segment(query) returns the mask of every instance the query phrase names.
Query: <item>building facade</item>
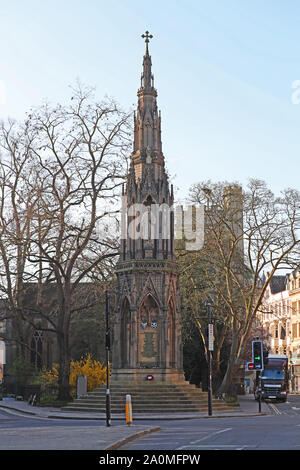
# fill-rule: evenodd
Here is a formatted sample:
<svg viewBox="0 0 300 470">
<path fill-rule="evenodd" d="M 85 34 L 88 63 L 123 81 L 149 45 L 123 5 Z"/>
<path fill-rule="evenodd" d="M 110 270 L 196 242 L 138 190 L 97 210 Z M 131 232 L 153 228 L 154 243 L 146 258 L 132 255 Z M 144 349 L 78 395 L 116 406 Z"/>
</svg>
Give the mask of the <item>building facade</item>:
<svg viewBox="0 0 300 470">
<path fill-rule="evenodd" d="M 290 360 L 291 384 L 293 391 L 300 391 L 300 272 L 298 268 L 289 274 L 288 279 L 288 285 L 290 306 L 291 316 L 291 329 L 290 333 L 291 337 Z"/>
<path fill-rule="evenodd" d="M 264 296 L 260 311 L 259 316 L 267 341 L 270 354 L 282 354 L 287 355 L 289 359 L 290 381 L 291 390 L 300 392 L 300 275 L 299 268 L 283 276 L 273 276 Z"/>
<path fill-rule="evenodd" d="M 291 337 L 290 333 L 291 329 L 291 313 L 288 283 L 288 276 L 273 276 L 266 291 L 260 312 L 260 317 L 267 339 L 270 354 L 278 354 L 290 356 L 291 344 Z"/>
</svg>

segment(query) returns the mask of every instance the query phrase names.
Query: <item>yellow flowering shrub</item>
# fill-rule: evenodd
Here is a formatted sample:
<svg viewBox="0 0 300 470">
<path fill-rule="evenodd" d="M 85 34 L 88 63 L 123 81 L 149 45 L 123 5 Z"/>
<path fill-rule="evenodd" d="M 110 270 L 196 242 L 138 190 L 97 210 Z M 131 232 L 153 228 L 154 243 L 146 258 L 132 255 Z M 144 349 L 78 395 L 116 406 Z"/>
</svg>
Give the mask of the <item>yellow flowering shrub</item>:
<svg viewBox="0 0 300 470">
<path fill-rule="evenodd" d="M 78 361 L 71 361 L 70 366 L 70 378 L 69 383 L 73 390 L 76 388 L 76 375 L 85 375 L 87 378 L 87 388 L 89 392 L 101 384 L 106 383 L 106 367 L 100 361 L 92 360 L 91 354 L 87 354 L 87 356 L 82 358 Z"/>
<path fill-rule="evenodd" d="M 54 363 L 52 369 L 48 370 L 43 370 L 42 377 L 42 382 L 45 387 L 50 386 L 56 386 L 58 381 L 58 365 Z"/>
</svg>

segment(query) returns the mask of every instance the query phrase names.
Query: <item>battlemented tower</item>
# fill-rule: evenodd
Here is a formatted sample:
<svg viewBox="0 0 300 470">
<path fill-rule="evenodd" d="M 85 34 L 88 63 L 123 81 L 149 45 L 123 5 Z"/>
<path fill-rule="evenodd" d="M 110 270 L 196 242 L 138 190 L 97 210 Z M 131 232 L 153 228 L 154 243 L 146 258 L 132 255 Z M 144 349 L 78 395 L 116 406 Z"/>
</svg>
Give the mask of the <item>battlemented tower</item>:
<svg viewBox="0 0 300 470">
<path fill-rule="evenodd" d="M 153 37 L 146 31 L 145 36 L 146 50 L 143 59 L 143 67 L 140 87 L 137 94 L 138 98 L 137 110 L 134 117 L 134 138 L 129 173 L 125 191 L 123 195 L 125 199 L 126 217 L 122 219 L 125 228 L 121 242 L 120 256 L 116 270 L 118 298 L 115 316 L 112 367 L 112 381 L 144 381 L 147 376 L 152 375 L 155 382 L 180 382 L 184 380 L 182 366 L 182 350 L 180 316 L 180 302 L 178 272 L 174 251 L 174 223 L 173 212 L 168 210 L 173 204 L 173 189 L 169 184 L 165 168 L 165 159 L 162 151 L 161 130 L 161 116 L 157 106 L 157 92 L 154 86 L 151 57 L 149 53 L 149 39 Z"/>
</svg>

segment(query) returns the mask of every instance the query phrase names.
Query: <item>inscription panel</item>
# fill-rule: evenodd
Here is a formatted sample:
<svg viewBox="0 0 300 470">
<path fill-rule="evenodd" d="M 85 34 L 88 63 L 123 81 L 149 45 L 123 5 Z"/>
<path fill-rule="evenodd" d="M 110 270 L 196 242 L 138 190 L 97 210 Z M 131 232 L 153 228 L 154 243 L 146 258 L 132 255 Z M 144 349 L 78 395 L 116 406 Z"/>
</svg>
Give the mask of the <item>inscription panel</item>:
<svg viewBox="0 0 300 470">
<path fill-rule="evenodd" d="M 148 326 L 144 329 L 141 329 L 139 333 L 139 362 L 141 366 L 146 366 L 150 367 L 153 366 L 157 366 L 159 362 L 159 335 L 157 330 Z"/>
</svg>

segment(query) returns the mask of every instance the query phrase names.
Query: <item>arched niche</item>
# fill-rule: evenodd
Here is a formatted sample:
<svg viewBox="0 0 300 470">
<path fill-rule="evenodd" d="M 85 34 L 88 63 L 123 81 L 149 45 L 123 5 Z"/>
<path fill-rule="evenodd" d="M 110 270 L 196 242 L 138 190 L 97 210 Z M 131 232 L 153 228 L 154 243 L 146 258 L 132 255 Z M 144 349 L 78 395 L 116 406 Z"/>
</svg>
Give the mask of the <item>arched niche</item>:
<svg viewBox="0 0 300 470">
<path fill-rule="evenodd" d="M 142 367 L 158 367 L 160 363 L 160 329 L 159 310 L 159 306 L 157 302 L 151 294 L 148 294 L 143 300 L 140 306 L 138 314 L 138 355 L 139 365 Z"/>
<path fill-rule="evenodd" d="M 121 313 L 121 363 L 122 367 L 129 367 L 130 363 L 130 354 L 131 332 L 131 315 L 129 302 L 126 296 L 122 302 Z"/>
<path fill-rule="evenodd" d="M 169 349 L 168 353 L 169 357 L 169 366 L 171 367 L 175 367 L 176 365 L 176 335 L 175 314 L 175 309 L 173 299 L 170 299 L 168 305 L 167 317 L 168 333 L 168 341 Z"/>
</svg>

